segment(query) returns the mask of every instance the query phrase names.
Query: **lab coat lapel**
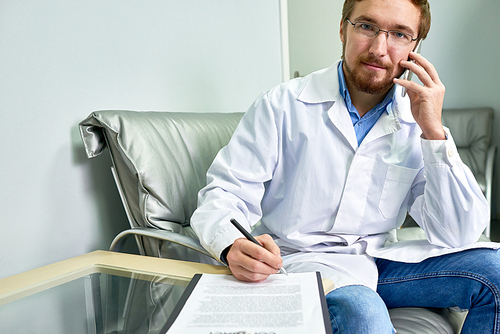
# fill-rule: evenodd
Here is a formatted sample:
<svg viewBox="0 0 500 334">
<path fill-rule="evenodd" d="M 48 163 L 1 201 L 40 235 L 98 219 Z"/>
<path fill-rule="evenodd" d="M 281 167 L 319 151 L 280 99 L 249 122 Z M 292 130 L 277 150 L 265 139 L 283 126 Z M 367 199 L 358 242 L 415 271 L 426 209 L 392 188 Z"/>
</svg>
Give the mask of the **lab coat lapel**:
<svg viewBox="0 0 500 334">
<path fill-rule="evenodd" d="M 297 99 L 303 102 L 312 104 L 323 103 L 333 103 L 328 112 L 328 116 L 333 124 L 345 138 L 355 152 L 358 147 L 356 136 L 351 120 L 343 99 L 339 91 L 338 71 L 337 70 L 340 60 L 328 68 L 313 73 L 306 77 L 306 81 L 304 86 Z"/>
<path fill-rule="evenodd" d="M 355 152 L 357 150 L 358 146 L 357 140 L 354 128 L 348 112 L 343 100 L 337 100 L 333 105 L 328 111 L 329 118 L 333 124 L 341 133 L 345 138 Z"/>
<path fill-rule="evenodd" d="M 388 113 L 384 112 L 368 134 L 366 136 L 360 145 L 362 146 L 366 145 L 381 137 L 394 133 L 402 128 L 400 121 L 408 123 L 416 123 L 412 115 L 410 102 L 408 97 L 402 97 L 401 95 L 402 87 L 397 85 L 391 110 Z"/>
<path fill-rule="evenodd" d="M 366 145 L 375 140 L 383 136 L 388 135 L 400 130 L 401 128 L 398 118 L 392 111 L 388 113 L 384 112 L 376 123 L 363 140 L 361 146 Z"/>
</svg>

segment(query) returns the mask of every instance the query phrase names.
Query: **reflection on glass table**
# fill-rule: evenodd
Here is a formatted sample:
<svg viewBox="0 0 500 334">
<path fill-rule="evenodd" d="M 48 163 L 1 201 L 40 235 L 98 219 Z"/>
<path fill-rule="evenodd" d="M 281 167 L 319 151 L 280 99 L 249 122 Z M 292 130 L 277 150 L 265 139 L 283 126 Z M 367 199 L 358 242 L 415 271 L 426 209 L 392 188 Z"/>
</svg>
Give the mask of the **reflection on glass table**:
<svg viewBox="0 0 500 334">
<path fill-rule="evenodd" d="M 60 266 L 54 270 L 34 271 L 14 276 L 0 281 L 0 333 L 77 333 L 134 333 L 159 333 L 195 272 L 227 273 L 227 269 L 222 267 L 177 261 L 106 252 L 96 252 L 89 255 L 102 255 L 106 258 L 110 257 L 114 261 L 94 260 L 92 266 L 86 263 L 61 270 Z M 6 290 L 5 286 L 10 284 L 15 286 Z M 27 284 L 18 281 L 26 280 Z"/>
</svg>

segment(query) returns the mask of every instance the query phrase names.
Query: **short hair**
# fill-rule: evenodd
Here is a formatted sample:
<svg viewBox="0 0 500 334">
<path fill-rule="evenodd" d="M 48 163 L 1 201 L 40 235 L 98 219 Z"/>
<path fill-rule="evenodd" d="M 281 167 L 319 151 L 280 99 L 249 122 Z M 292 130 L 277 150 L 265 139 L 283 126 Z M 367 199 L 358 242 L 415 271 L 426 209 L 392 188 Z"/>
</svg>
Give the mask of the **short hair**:
<svg viewBox="0 0 500 334">
<path fill-rule="evenodd" d="M 412 2 L 411 3 L 420 8 L 421 13 L 420 18 L 420 24 L 417 38 L 420 40 L 426 38 L 428 33 L 430 29 L 431 21 L 431 17 L 430 6 L 427 0 L 408 0 Z M 345 0 L 343 7 L 342 14 L 342 22 L 344 25 L 344 30 L 346 29 L 347 21 L 346 21 L 352 13 L 354 9 L 357 2 L 360 2 L 364 0 Z"/>
</svg>

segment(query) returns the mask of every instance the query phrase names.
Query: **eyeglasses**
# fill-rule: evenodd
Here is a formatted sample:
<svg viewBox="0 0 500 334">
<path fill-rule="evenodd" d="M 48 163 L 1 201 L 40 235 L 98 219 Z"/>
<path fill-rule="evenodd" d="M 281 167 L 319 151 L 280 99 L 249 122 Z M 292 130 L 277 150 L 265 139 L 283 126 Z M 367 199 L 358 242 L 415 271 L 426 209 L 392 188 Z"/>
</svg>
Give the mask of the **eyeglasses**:
<svg viewBox="0 0 500 334">
<path fill-rule="evenodd" d="M 405 46 L 418 39 L 419 38 L 414 39 L 412 35 L 400 31 L 392 30 L 388 31 L 380 29 L 378 26 L 369 23 L 361 22 L 352 23 L 349 19 L 346 19 L 350 24 L 354 26 L 354 31 L 359 35 L 368 38 L 372 39 L 376 37 L 381 32 L 387 33 L 388 42 L 395 46 L 399 46 L 400 47 Z"/>
</svg>

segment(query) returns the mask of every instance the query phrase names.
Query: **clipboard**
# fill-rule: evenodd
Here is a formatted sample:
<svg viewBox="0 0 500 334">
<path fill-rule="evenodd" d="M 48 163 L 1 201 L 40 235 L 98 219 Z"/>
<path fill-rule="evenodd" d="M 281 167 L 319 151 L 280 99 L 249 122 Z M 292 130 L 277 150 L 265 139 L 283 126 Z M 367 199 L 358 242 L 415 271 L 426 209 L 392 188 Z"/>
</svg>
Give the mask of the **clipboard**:
<svg viewBox="0 0 500 334">
<path fill-rule="evenodd" d="M 174 308 L 172 312 L 160 333 L 165 334 L 170 334 L 169 331 L 176 321 L 193 293 L 193 292 L 198 285 L 204 274 L 195 274 L 185 290 L 176 306 Z M 325 296 L 320 272 L 315 272 L 316 282 L 315 288 L 319 295 L 319 307 L 321 314 L 318 318 L 322 320 L 324 326 L 319 325 L 325 330 L 321 333 L 332 334 L 332 329 Z M 258 287 L 260 283 L 245 283 L 241 282 L 240 284 L 246 284 L 250 287 Z M 283 331 L 268 332 L 269 333 L 274 333 L 278 334 L 285 332 Z M 199 333 L 204 333 L 203 329 L 199 329 Z M 233 277 L 230 275 L 220 275 L 220 277 L 227 276 Z M 266 332 L 266 330 L 260 331 L 260 330 L 256 332 Z M 240 333 L 240 329 L 234 331 Z M 192 313 L 191 308 L 188 313 Z M 298 274 L 290 274 L 293 275 L 300 275 Z M 211 331 L 207 331 L 208 334 Z M 243 325 L 239 327 L 243 327 Z M 254 332 L 247 332 L 250 333 Z"/>
</svg>

